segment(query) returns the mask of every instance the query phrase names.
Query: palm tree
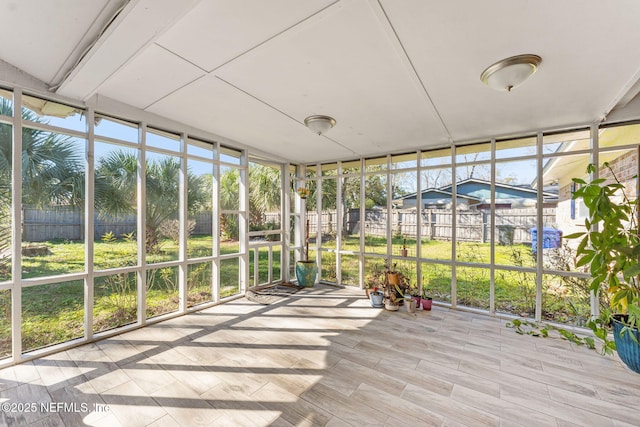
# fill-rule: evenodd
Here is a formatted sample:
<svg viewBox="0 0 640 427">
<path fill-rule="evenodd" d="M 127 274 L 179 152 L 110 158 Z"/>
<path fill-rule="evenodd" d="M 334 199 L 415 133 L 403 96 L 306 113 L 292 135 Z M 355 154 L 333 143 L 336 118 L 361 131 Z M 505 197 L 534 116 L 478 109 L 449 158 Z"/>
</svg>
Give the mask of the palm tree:
<svg viewBox="0 0 640 427">
<path fill-rule="evenodd" d="M 159 249 L 160 227 L 163 222 L 177 218 L 179 213 L 179 186 L 180 160 L 168 156 L 158 160 L 147 161 L 145 169 L 146 189 L 145 197 L 146 205 L 146 250 L 150 253 L 156 253 Z M 95 201 L 96 209 L 100 215 L 105 216 L 132 213 L 136 212 L 137 188 L 137 176 L 138 160 L 135 153 L 122 150 L 118 150 L 99 160 L 96 170 L 95 187 Z M 203 208 L 208 199 L 202 177 L 187 171 L 187 208 L 190 213 L 194 213 Z"/>
<path fill-rule="evenodd" d="M 22 126 L 22 202 L 24 206 L 43 207 L 53 205 L 66 205 L 77 206 L 82 205 L 84 198 L 84 185 L 83 152 L 72 137 Z M 11 203 L 12 161 L 12 126 L 0 123 L 0 281 L 3 275 L 2 271 L 8 271 L 9 257 L 11 221 L 10 209 Z M 0 115 L 11 116 L 14 108 L 13 101 L 0 97 Z M 38 123 L 47 122 L 31 111 L 23 108 L 21 112 L 22 119 Z"/>
<path fill-rule="evenodd" d="M 249 171 L 249 198 L 250 204 L 249 208 L 251 215 L 251 223 L 261 225 L 264 221 L 264 213 L 274 209 L 280 209 L 281 201 L 281 175 L 280 168 L 272 167 L 255 163 L 251 163 Z"/>
<path fill-rule="evenodd" d="M 233 168 L 229 168 L 224 170 L 220 177 L 220 210 L 237 210 L 239 207 L 239 189 L 240 173 L 239 169 Z M 233 215 L 226 214 L 220 214 L 220 226 L 221 232 L 231 239 L 238 239 L 238 222 Z"/>
</svg>

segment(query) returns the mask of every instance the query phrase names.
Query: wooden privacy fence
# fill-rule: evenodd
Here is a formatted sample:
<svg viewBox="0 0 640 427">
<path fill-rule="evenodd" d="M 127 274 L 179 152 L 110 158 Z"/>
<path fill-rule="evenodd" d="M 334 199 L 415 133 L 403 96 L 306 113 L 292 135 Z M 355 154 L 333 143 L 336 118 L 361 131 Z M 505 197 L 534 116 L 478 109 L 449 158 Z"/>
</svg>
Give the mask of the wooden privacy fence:
<svg viewBox="0 0 640 427">
<path fill-rule="evenodd" d="M 366 209 L 364 228 L 360 224 L 360 209 L 350 209 L 345 216 L 344 229 L 347 234 L 358 234 L 363 232 L 367 235 L 382 237 L 386 236 L 387 221 L 391 221 L 391 234 L 411 238 L 417 237 L 417 213 L 415 209 L 397 210 L 392 210 L 389 216 L 387 209 Z M 537 209 L 497 209 L 495 221 L 497 239 L 506 236 L 511 243 L 531 243 L 531 229 L 537 226 Z M 458 241 L 490 242 L 490 210 L 480 210 L 458 211 L 456 227 Z M 422 216 L 421 237 L 432 240 L 452 240 L 452 211 L 445 209 L 429 209 L 421 212 Z M 325 234 L 335 232 L 337 225 L 337 211 L 322 211 L 321 218 L 321 232 Z M 543 208 L 543 223 L 547 226 L 552 226 L 556 224 L 556 208 Z M 317 233 L 318 225 L 316 212 L 308 212 L 311 234 Z"/>
<path fill-rule="evenodd" d="M 67 208 L 60 208 L 51 210 L 23 209 L 23 240 L 34 242 L 56 239 L 73 240 L 84 240 L 84 215 L 82 210 Z M 358 234 L 363 232 L 367 235 L 382 237 L 386 236 L 387 221 L 391 221 L 391 231 L 393 235 L 415 238 L 417 234 L 417 213 L 415 209 L 392 210 L 390 214 L 384 209 L 366 209 L 364 227 L 360 223 L 360 209 L 350 209 L 344 217 L 342 227 L 347 234 Z M 532 239 L 530 229 L 537 226 L 537 214 L 535 209 L 496 209 L 496 236 L 501 239 L 506 233 L 512 243 L 530 243 Z M 485 210 L 457 211 L 457 240 L 462 241 L 488 242 L 490 237 L 490 210 Z M 452 211 L 444 209 L 422 210 L 421 236 L 433 240 L 452 240 Z M 136 216 L 132 214 L 106 217 L 96 214 L 94 218 L 94 239 L 99 239 L 106 233 L 110 232 L 117 236 L 136 231 Z M 336 209 L 321 212 L 320 227 L 322 235 L 335 234 L 340 226 Z M 211 213 L 203 212 L 194 216 L 196 224 L 193 234 L 210 234 L 212 225 Z M 555 208 L 544 208 L 543 219 L 545 226 L 555 225 L 556 221 Z M 318 234 L 318 217 L 316 212 L 308 212 L 306 217 L 309 221 L 311 234 Z M 264 214 L 264 222 L 281 223 L 281 214 L 276 212 Z"/>
</svg>

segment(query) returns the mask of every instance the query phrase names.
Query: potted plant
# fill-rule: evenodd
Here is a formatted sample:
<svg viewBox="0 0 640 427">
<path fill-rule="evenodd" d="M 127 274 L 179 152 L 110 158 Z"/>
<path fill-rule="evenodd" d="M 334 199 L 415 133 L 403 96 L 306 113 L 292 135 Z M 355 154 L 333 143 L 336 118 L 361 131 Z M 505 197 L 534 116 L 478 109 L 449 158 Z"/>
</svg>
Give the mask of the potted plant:
<svg viewBox="0 0 640 427">
<path fill-rule="evenodd" d="M 305 225 L 305 237 L 304 244 L 303 259 L 296 262 L 295 272 L 299 287 L 311 287 L 314 285 L 318 272 L 318 267 L 315 261 L 308 260 L 309 244 L 309 226 L 310 224 L 306 214 L 306 198 L 310 195 L 310 190 L 305 187 L 301 187 L 296 190 L 305 205 L 304 208 L 306 224 Z"/>
<path fill-rule="evenodd" d="M 399 306 L 404 304 L 407 299 L 413 301 L 410 294 L 410 285 L 409 278 L 401 272 L 396 270 L 396 263 L 390 269 L 388 259 L 386 262 L 385 279 L 383 287 L 385 298 L 385 309 L 396 311 Z"/>
<path fill-rule="evenodd" d="M 610 307 L 604 309 L 600 318 L 592 319 L 588 324 L 598 338 L 604 341 L 603 351 L 609 352 L 616 348 L 621 360 L 631 369 L 640 374 L 640 346 L 638 330 L 640 323 L 640 240 L 638 198 L 629 197 L 617 175 L 608 163 L 604 163 L 603 167 L 611 176 L 609 183 L 603 178 L 595 179 L 588 183 L 575 177 L 573 181 L 581 186 L 573 195 L 574 199 L 581 198 L 588 209 L 589 216 L 585 221 L 586 231 L 569 235 L 566 238 L 582 238 L 576 250 L 577 259 L 576 266 L 588 266 L 591 277 L 590 288 L 596 295 L 601 294 L 608 298 Z M 608 340 L 606 328 L 610 320 L 613 325 L 615 345 Z M 587 169 L 587 173 L 596 172 L 596 165 L 590 164 Z"/>
<path fill-rule="evenodd" d="M 374 287 L 372 291 L 369 292 L 369 297 L 371 306 L 375 308 L 379 308 L 384 307 L 384 293 L 380 291 L 378 287 Z"/>
</svg>

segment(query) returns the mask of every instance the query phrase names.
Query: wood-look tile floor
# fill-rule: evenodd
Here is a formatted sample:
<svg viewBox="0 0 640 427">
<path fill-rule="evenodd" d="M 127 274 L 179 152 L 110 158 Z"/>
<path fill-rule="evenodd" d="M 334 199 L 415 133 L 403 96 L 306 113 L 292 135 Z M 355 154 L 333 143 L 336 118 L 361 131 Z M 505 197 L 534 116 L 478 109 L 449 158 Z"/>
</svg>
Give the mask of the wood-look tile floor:
<svg viewBox="0 0 640 427">
<path fill-rule="evenodd" d="M 431 312 L 392 312 L 371 308 L 362 290 L 317 286 L 268 306 L 241 299 L 0 371 L 0 425 L 15 426 L 226 426 L 346 426 L 377 425 L 400 426 L 617 426 L 640 425 L 640 376 L 623 367 L 617 356 L 606 357 L 563 340 L 518 336 L 497 318 L 434 307 Z"/>
</svg>

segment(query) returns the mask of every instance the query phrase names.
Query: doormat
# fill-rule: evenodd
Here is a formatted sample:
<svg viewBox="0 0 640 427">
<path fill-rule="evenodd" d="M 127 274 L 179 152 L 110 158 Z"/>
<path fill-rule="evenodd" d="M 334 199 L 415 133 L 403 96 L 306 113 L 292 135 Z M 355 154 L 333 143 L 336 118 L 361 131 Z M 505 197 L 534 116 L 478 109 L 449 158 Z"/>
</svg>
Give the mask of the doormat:
<svg viewBox="0 0 640 427">
<path fill-rule="evenodd" d="M 245 293 L 245 297 L 250 301 L 266 305 L 274 303 L 294 294 L 302 288 L 298 286 L 290 283 L 280 283 L 282 284 L 267 285 L 250 289 Z"/>
</svg>

